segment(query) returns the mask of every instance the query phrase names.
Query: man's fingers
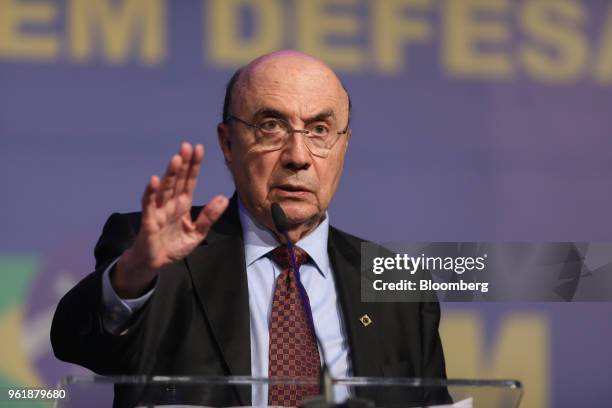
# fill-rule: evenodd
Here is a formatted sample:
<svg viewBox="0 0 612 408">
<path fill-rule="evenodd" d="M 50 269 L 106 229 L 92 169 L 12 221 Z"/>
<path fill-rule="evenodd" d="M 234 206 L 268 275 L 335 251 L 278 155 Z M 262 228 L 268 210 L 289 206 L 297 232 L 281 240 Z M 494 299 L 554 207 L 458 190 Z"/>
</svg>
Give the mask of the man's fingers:
<svg viewBox="0 0 612 408">
<path fill-rule="evenodd" d="M 165 173 L 163 178 L 161 182 L 161 186 L 158 192 L 157 197 L 157 205 L 161 206 L 171 198 L 173 193 L 176 180 L 178 172 L 182 163 L 182 159 L 180 155 L 175 154 L 171 159 L 168 165 Z"/>
<path fill-rule="evenodd" d="M 207 234 L 210 227 L 223 213 L 228 206 L 229 200 L 225 196 L 219 195 L 210 200 L 205 206 L 200 213 L 197 218 L 195 222 L 195 228 L 201 233 L 205 235 Z"/>
<path fill-rule="evenodd" d="M 189 167 L 185 185 L 184 192 L 191 196 L 193 193 L 197 184 L 197 179 L 199 175 L 201 165 L 204 155 L 204 146 L 201 144 L 197 144 L 194 150 Z"/>
<path fill-rule="evenodd" d="M 142 197 L 142 206 L 143 218 L 150 216 L 156 208 L 156 195 L 158 190 L 160 186 L 160 181 L 158 176 L 152 176 L 149 181 L 146 187 Z"/>
<path fill-rule="evenodd" d="M 176 181 L 173 192 L 173 198 L 180 194 L 184 191 L 187 180 L 188 174 L 188 170 L 191 165 L 192 158 L 193 154 L 193 148 L 191 144 L 185 142 L 180 145 L 179 154 L 182 160 L 177 176 Z"/>
</svg>

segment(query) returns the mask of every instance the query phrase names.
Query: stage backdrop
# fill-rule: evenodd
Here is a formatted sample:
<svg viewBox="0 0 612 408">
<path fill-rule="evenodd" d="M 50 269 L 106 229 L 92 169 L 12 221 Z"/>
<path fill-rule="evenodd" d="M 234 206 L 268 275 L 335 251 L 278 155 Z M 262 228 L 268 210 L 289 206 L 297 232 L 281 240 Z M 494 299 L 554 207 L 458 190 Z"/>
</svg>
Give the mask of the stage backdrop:
<svg viewBox="0 0 612 408">
<path fill-rule="evenodd" d="M 93 268 L 92 248 L 110 212 L 138 210 L 142 190 L 151 173 L 159 174 L 182 140 L 205 144 L 207 152 L 197 195 L 199 203 L 218 193 L 232 194 L 232 185 L 217 146 L 215 128 L 220 116 L 225 81 L 238 66 L 267 51 L 295 48 L 320 57 L 338 70 L 354 101 L 353 135 L 349 146 L 344 177 L 329 215 L 334 225 L 371 240 L 436 241 L 547 241 L 612 240 L 612 2 L 605 0 L 387 0 L 250 1 L 246 0 L 0 0 L 0 276 L 0 383 L 31 386 L 54 385 L 62 375 L 79 372 L 78 368 L 55 361 L 49 343 L 50 318 L 60 297 Z M 610 303 L 588 304 L 494 304 L 444 305 L 442 330 L 450 377 L 520 378 L 526 384 L 524 407 L 608 406 L 612 396 Z"/>
</svg>

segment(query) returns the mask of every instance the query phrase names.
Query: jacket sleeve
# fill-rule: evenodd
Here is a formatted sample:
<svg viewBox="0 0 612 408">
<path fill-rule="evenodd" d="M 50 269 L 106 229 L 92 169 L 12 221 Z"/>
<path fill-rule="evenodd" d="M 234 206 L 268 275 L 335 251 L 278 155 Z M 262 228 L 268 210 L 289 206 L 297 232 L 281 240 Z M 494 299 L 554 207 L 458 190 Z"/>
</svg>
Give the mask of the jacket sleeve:
<svg viewBox="0 0 612 408">
<path fill-rule="evenodd" d="M 130 329 L 121 335 L 115 335 L 107 331 L 104 327 L 102 318 L 105 311 L 102 296 L 102 275 L 105 269 L 133 243 L 140 219 L 136 214 L 124 215 L 114 213 L 107 221 L 95 249 L 96 266 L 94 271 L 83 279 L 60 300 L 53 319 L 51 330 L 51 342 L 55 356 L 60 360 L 81 365 L 99 374 L 105 375 L 130 373 L 137 355 L 137 344 L 140 331 L 138 329 L 147 313 L 146 305 L 128 321 Z M 132 221 L 136 217 L 138 221 Z"/>
</svg>

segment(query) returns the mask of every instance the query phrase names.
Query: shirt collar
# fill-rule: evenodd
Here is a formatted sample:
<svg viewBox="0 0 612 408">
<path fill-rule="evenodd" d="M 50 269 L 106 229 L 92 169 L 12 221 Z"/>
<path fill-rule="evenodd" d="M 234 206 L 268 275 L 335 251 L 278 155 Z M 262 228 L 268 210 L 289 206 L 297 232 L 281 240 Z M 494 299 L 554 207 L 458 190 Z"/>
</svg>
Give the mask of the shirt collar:
<svg viewBox="0 0 612 408">
<path fill-rule="evenodd" d="M 277 247 L 279 243 L 273 233 L 268 229 L 254 220 L 250 213 L 243 205 L 240 199 L 238 199 L 238 206 L 241 225 L 242 225 L 246 264 L 247 268 L 256 261 Z M 315 264 L 320 273 L 326 278 L 329 267 L 329 258 L 327 252 L 327 246 L 329 226 L 329 218 L 327 212 L 322 222 L 309 234 L 295 244 L 306 251 Z"/>
</svg>

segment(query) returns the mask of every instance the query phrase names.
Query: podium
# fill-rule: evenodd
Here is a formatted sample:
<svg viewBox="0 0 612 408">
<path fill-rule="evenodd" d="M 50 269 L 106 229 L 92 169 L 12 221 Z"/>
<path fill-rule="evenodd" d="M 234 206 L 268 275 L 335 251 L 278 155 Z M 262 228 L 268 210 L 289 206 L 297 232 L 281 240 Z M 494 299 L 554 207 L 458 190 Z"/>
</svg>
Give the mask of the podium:
<svg viewBox="0 0 612 408">
<path fill-rule="evenodd" d="M 267 390 L 269 386 L 289 386 L 312 385 L 315 380 L 303 379 L 273 379 L 238 376 L 215 377 L 165 376 L 66 376 L 57 384 L 64 397 L 56 400 L 53 405 L 58 408 L 67 408 L 87 406 L 92 408 L 112 406 L 115 392 L 118 406 L 144 407 L 210 407 L 247 406 L 267 406 Z M 465 408 L 471 407 L 504 408 L 518 407 L 523 391 L 521 383 L 516 380 L 437 379 L 353 377 L 331 380 L 330 386 L 336 405 L 355 408 L 387 407 L 391 408 L 451 406 Z M 334 404 L 321 405 L 322 398 L 306 401 L 304 407 L 334 406 Z"/>
</svg>

